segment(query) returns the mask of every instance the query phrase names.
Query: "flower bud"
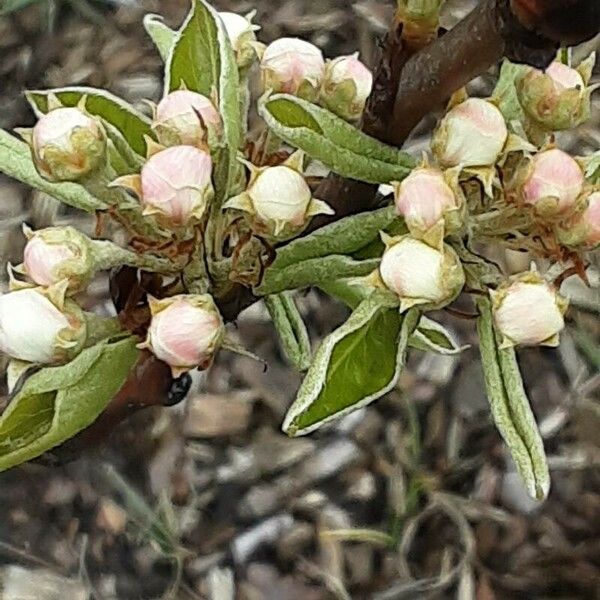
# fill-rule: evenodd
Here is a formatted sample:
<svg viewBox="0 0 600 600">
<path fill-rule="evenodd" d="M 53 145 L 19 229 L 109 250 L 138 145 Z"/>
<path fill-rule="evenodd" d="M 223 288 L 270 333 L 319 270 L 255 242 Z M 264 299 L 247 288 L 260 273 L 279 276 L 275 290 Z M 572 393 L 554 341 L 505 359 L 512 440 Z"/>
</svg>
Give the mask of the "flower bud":
<svg viewBox="0 0 600 600">
<path fill-rule="evenodd" d="M 81 350 L 86 336 L 86 326 L 82 311 L 73 301 L 61 299 L 53 299 L 53 294 L 37 288 L 31 288 L 11 292 L 0 296 L 0 350 L 15 359 L 42 364 L 52 364 L 66 362 Z"/>
<path fill-rule="evenodd" d="M 584 174 L 582 169 L 574 159 L 568 154 L 558 149 L 554 148 L 535 154 L 522 174 L 521 198 L 524 204 L 533 206 L 538 215 L 550 217 L 567 212 L 574 207 L 584 185 Z"/>
<path fill-rule="evenodd" d="M 81 291 L 86 287 L 94 273 L 94 266 L 92 256 L 90 240 L 83 234 L 72 227 L 53 227 L 34 232 L 25 228 L 25 234 L 28 240 L 24 250 L 24 260 L 20 270 L 36 284 L 42 286 L 50 286 L 64 280 L 68 280 L 68 289 L 72 292 Z"/>
<path fill-rule="evenodd" d="M 31 142 L 34 161 L 39 172 L 44 178 L 54 182 L 79 180 L 99 167 L 105 159 L 106 151 L 106 136 L 102 126 L 98 120 L 86 114 L 78 108 L 63 108 L 54 109 L 42 116 L 33 128 Z"/>
<path fill-rule="evenodd" d="M 287 239 L 299 233 L 308 223 L 311 217 L 318 214 L 333 214 L 332 209 L 322 201 L 312 198 L 312 193 L 302 173 L 303 153 L 297 152 L 281 165 L 270 167 L 258 168 L 253 165 L 246 163 L 251 172 L 250 181 L 245 192 L 227 201 L 223 208 L 232 208 L 244 211 L 251 216 L 255 232 L 264 237 L 277 241 Z"/>
<path fill-rule="evenodd" d="M 243 69 L 247 68 L 253 63 L 256 56 L 256 32 L 261 28 L 252 24 L 251 19 L 252 14 L 248 17 L 244 17 L 235 13 L 229 12 L 220 12 L 219 15 L 224 25 L 236 56 L 236 61 L 239 68 Z"/>
<path fill-rule="evenodd" d="M 157 105 L 152 127 L 156 134 L 160 143 L 166 146 L 186 145 L 199 147 L 205 146 L 220 135 L 222 131 L 222 121 L 219 113 L 211 101 L 201 94 L 186 90 L 178 90 L 167 95 Z"/>
<path fill-rule="evenodd" d="M 324 106 L 337 115 L 349 121 L 355 121 L 361 118 L 368 98 L 371 92 L 373 84 L 373 76 L 371 72 L 358 58 L 358 54 L 347 56 L 342 56 L 327 62 L 320 98 Z"/>
<path fill-rule="evenodd" d="M 207 295 L 180 295 L 161 300 L 151 299 L 150 304 L 152 318 L 146 342 L 142 346 L 150 349 L 155 356 L 170 366 L 174 377 L 178 377 L 183 373 L 197 367 L 204 369 L 210 365 L 223 339 L 224 329 L 223 321 L 211 296 Z"/>
<path fill-rule="evenodd" d="M 517 276 L 496 291 L 490 291 L 493 307 L 494 320 L 497 330 L 502 335 L 502 347 L 541 345 L 554 346 L 558 345 L 559 332 L 564 328 L 564 321 L 563 316 L 567 307 L 567 301 L 535 271 L 530 271 Z"/>
<path fill-rule="evenodd" d="M 325 65 L 322 53 L 316 46 L 303 40 L 295 38 L 280 38 L 269 45 L 264 52 L 261 62 L 262 84 L 265 91 L 269 90 L 296 95 L 311 101 L 316 99 L 324 76 Z"/>
<path fill-rule="evenodd" d="M 589 118 L 591 107 L 590 98 L 591 94 L 582 75 L 579 71 L 555 60 L 544 72 L 534 69 L 529 70 L 517 83 L 517 93 L 519 102 L 527 115 L 539 125 L 548 130 L 553 131 L 570 129 L 579 125 Z"/>
<path fill-rule="evenodd" d="M 459 294 L 465 283 L 465 277 L 459 258 L 450 246 L 444 244 L 442 252 L 426 244 L 409 236 L 396 237 L 386 241 L 387 248 L 383 255 L 379 272 L 385 286 L 399 297 L 401 312 L 415 306 L 422 306 L 426 311 L 441 308 L 454 300 Z"/>
<path fill-rule="evenodd" d="M 600 190 L 590 194 L 585 201 L 583 209 L 578 212 L 565 222 L 559 224 L 556 231 L 558 240 L 563 244 L 570 247 L 582 247 L 588 249 L 594 249 L 600 245 Z"/>
<path fill-rule="evenodd" d="M 396 211 L 403 217 L 412 236 L 422 240 L 435 247 L 441 247 L 445 233 L 452 233 L 458 230 L 462 225 L 460 216 L 459 203 L 457 196 L 445 178 L 443 172 L 437 168 L 427 167 L 421 167 L 413 170 L 402 182 L 394 184 Z"/>
<path fill-rule="evenodd" d="M 481 167 L 494 165 L 502 152 L 508 137 L 508 130 L 501 111 L 493 104 L 487 100 L 476 98 L 469 98 L 451 109 L 444 117 L 435 132 L 432 141 L 432 150 L 438 162 L 445 167 Z"/>
</svg>

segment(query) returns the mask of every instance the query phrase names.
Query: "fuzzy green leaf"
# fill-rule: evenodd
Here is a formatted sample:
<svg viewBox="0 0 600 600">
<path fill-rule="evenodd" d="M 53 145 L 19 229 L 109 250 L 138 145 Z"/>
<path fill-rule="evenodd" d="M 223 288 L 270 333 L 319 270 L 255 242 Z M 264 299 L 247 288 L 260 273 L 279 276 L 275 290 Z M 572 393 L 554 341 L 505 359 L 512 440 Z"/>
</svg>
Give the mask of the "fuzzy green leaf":
<svg viewBox="0 0 600 600">
<path fill-rule="evenodd" d="M 118 130 L 134 151 L 141 156 L 146 156 L 146 143 L 143 135 L 152 135 L 150 119 L 123 100 L 105 90 L 86 87 L 66 87 L 48 90 L 29 90 L 26 94 L 27 99 L 37 113 L 46 113 L 48 109 L 48 95 L 54 93 L 64 106 L 76 106 L 83 96 L 87 96 L 86 109 L 89 113 L 102 119 Z"/>
<path fill-rule="evenodd" d="M 334 172 L 346 177 L 372 183 L 387 183 L 404 179 L 415 165 L 412 157 L 367 135 L 328 111 L 302 99 L 283 94 L 276 94 L 262 99 L 259 103 L 259 113 L 273 132 L 279 137 L 290 144 L 305 151 L 309 156 L 320 161 Z"/>
<path fill-rule="evenodd" d="M 490 300 L 481 297 L 477 303 L 480 313 L 478 328 L 482 361 L 488 397 L 496 426 L 507 444 L 517 468 L 526 485 L 529 494 L 535 499 L 542 500 L 547 496 L 550 485 L 550 478 L 543 443 L 525 391 L 513 348 L 500 349 L 501 343 L 494 327 Z"/>
<path fill-rule="evenodd" d="M 295 401 L 287 413 L 283 426 L 284 431 L 292 436 L 307 434 L 333 419 L 365 406 L 391 390 L 396 384 L 405 360 L 409 339 L 420 317 L 417 310 L 410 310 L 404 316 L 400 315 L 397 307 L 390 306 L 377 292 L 361 303 L 346 322 L 323 341 L 301 386 Z"/>
<path fill-rule="evenodd" d="M 17 384 L 8 407 L 0 417 L 0 472 L 32 459 L 63 443 L 94 422 L 124 383 L 139 355 L 134 338 L 127 338 L 111 343 L 103 342 L 85 350 L 72 361 L 64 366 L 44 368 L 26 377 L 25 381 Z"/>
<path fill-rule="evenodd" d="M 166 25 L 160 15 L 152 14 L 146 14 L 143 20 L 143 24 L 146 31 L 154 43 L 163 61 L 166 62 L 176 37 L 176 32 Z"/>
<path fill-rule="evenodd" d="M 465 350 L 468 346 L 460 346 L 453 334 L 446 329 L 443 325 L 424 316 L 422 316 L 418 326 L 410 340 L 410 346 L 423 351 L 432 351 L 438 354 L 447 355 L 451 355 L 458 354 Z"/>
<path fill-rule="evenodd" d="M 8 176 L 50 195 L 68 205 L 89 212 L 105 209 L 107 205 L 93 196 L 81 185 L 74 183 L 52 183 L 42 178 L 38 173 L 33 163 L 30 149 L 28 145 L 9 133 L 0 129 L 0 171 Z"/>
</svg>

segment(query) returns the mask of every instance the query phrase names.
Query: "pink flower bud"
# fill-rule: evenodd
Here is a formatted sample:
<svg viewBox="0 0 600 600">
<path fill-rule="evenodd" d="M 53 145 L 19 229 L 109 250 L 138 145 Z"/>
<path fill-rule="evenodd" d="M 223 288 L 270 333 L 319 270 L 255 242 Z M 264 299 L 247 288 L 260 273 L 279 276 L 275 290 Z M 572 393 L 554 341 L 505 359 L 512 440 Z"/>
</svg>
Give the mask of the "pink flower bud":
<svg viewBox="0 0 600 600">
<path fill-rule="evenodd" d="M 443 167 L 470 167 L 491 166 L 495 164 L 503 149 L 508 138 L 508 131 L 502 114 L 498 108 L 489 101 L 477 98 L 470 98 L 451 109 L 442 120 L 435 132 L 432 141 L 432 149 L 437 160 Z"/>
<path fill-rule="evenodd" d="M 491 293 L 495 325 L 503 338 L 504 347 L 542 345 L 554 346 L 558 345 L 558 335 L 564 327 L 563 315 L 567 307 L 566 301 L 560 297 L 555 289 L 541 278 L 537 272 L 533 271 L 519 275 L 496 291 Z"/>
<path fill-rule="evenodd" d="M 93 260 L 91 256 L 91 246 L 87 237 L 72 227 L 57 227 L 36 231 L 24 230 L 28 240 L 24 250 L 24 260 L 21 270 L 36 284 L 42 286 L 50 286 L 64 280 L 68 281 L 68 290 L 73 291 L 82 291 L 94 274 Z"/>
<path fill-rule="evenodd" d="M 325 69 L 325 65 L 322 53 L 316 46 L 303 40 L 295 38 L 280 38 L 269 45 L 266 49 L 262 58 L 261 67 L 263 85 L 264 91 L 269 90 L 296 95 L 309 100 L 315 100 L 322 82 Z"/>
<path fill-rule="evenodd" d="M 34 363 L 49 364 L 64 362 L 81 350 L 86 334 L 85 322 L 81 310 L 71 301 L 62 302 L 61 308 L 39 289 L 30 288 L 11 292 L 0 296 L 0 350 L 13 358 Z"/>
<path fill-rule="evenodd" d="M 210 366 L 214 355 L 223 340 L 224 326 L 220 315 L 211 295 L 180 295 L 162 300 L 152 300 L 150 304 L 152 315 L 152 319 L 145 347 L 149 347 L 156 357 L 165 362 L 171 367 L 174 377 L 179 377 L 182 373 L 197 367 L 204 369 Z"/>
<path fill-rule="evenodd" d="M 556 228 L 557 239 L 564 245 L 575 248 L 580 247 L 587 249 L 594 249 L 600 245 L 600 190 L 592 193 L 588 196 L 582 209 L 573 215 L 564 222 L 558 224 Z"/>
<path fill-rule="evenodd" d="M 358 120 L 362 116 L 366 102 L 371 92 L 373 84 L 373 76 L 370 70 L 358 59 L 358 54 L 339 57 L 327 63 L 323 85 L 321 91 L 321 102 L 332 112 L 349 121 Z"/>
<path fill-rule="evenodd" d="M 251 15 L 247 18 L 232 12 L 220 12 L 219 15 L 224 25 L 236 56 L 236 60 L 239 68 L 243 69 L 249 67 L 255 59 L 256 55 L 255 44 L 256 46 L 256 31 L 260 29 L 258 26 L 252 24 L 250 19 Z"/>
<path fill-rule="evenodd" d="M 218 111 L 209 99 L 198 93 L 186 90 L 173 91 L 163 98 L 157 106 L 153 123 L 153 127 L 160 142 L 167 146 L 182 145 L 201 146 L 211 139 L 220 135 L 222 130 L 222 121 Z"/>
<path fill-rule="evenodd" d="M 557 89 L 571 89 L 578 88 L 582 89 L 585 85 L 582 77 L 578 71 L 558 61 L 555 61 L 546 69 L 545 74 L 551 78 Z"/>
<path fill-rule="evenodd" d="M 535 155 L 528 166 L 522 187 L 522 199 L 524 203 L 535 207 L 540 214 L 551 216 L 565 212 L 573 208 L 583 188 L 584 182 L 584 174 L 580 166 L 569 154 L 555 148 L 541 152 Z"/>
<path fill-rule="evenodd" d="M 201 219 L 214 193 L 211 179 L 212 171 L 212 159 L 208 153 L 192 146 L 174 146 L 160 151 L 149 158 L 143 167 L 141 173 L 141 201 L 145 207 L 144 214 L 154 214 L 175 225 L 186 225 L 192 218 Z"/>
<path fill-rule="evenodd" d="M 77 108 L 57 108 L 42 116 L 34 127 L 32 133 L 32 148 L 34 160 L 38 170 L 43 177 L 51 181 L 76 181 L 87 175 L 100 166 L 105 157 L 106 151 L 106 136 L 100 123 Z"/>
<path fill-rule="evenodd" d="M 395 185 L 395 203 L 398 214 L 404 217 L 405 223 L 413 236 L 424 240 L 437 246 L 443 240 L 446 217 L 458 212 L 458 203 L 454 191 L 447 182 L 442 171 L 436 168 L 425 167 L 413 170 L 401 183 Z M 454 219 L 448 219 L 450 227 L 445 230 L 454 229 Z M 435 239 L 429 239 L 429 233 Z"/>
<path fill-rule="evenodd" d="M 380 275 L 385 286 L 399 297 L 402 311 L 417 305 L 429 309 L 441 308 L 454 300 L 464 285 L 465 281 L 464 274 L 458 257 L 450 246 L 444 245 L 442 252 L 408 235 L 386 241 L 387 248 L 383 255 L 380 267 Z"/>
</svg>

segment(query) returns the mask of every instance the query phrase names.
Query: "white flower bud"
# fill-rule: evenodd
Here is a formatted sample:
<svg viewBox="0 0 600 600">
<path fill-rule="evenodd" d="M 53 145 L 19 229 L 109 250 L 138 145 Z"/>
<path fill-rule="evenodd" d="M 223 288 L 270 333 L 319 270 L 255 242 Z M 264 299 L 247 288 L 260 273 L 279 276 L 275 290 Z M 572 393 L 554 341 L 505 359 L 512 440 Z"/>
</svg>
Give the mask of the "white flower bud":
<svg viewBox="0 0 600 600">
<path fill-rule="evenodd" d="M 223 22 L 233 49 L 236 55 L 236 60 L 239 68 L 243 69 L 247 68 L 253 63 L 256 56 L 256 33 L 260 28 L 251 22 L 252 13 L 249 17 L 244 17 L 235 13 L 229 12 L 220 12 L 219 15 Z"/>
<path fill-rule="evenodd" d="M 459 201 L 454 191 L 447 181 L 442 171 L 432 167 L 421 167 L 413 170 L 401 183 L 394 183 L 395 203 L 398 214 L 402 216 L 412 236 L 425 241 L 429 244 L 436 247 L 440 246 L 445 233 L 453 233 L 462 225 L 459 208 Z"/>
<path fill-rule="evenodd" d="M 584 181 L 584 174 L 582 169 L 576 161 L 568 154 L 558 149 L 554 148 L 539 153 L 534 156 L 521 175 L 522 181 L 521 193 L 522 201 L 527 205 L 533 206 L 540 215 L 549 217 L 567 212 L 575 206 L 577 200 L 583 189 Z"/>
<path fill-rule="evenodd" d="M 280 38 L 269 45 L 264 52 L 261 62 L 263 89 L 295 95 L 312 101 L 316 99 L 322 82 L 325 70 L 325 62 L 321 51 L 311 43 L 295 38 Z"/>
<path fill-rule="evenodd" d="M 297 152 L 282 165 L 271 167 L 257 168 L 250 164 L 246 163 L 251 172 L 251 177 L 246 191 L 226 202 L 223 208 L 233 208 L 247 212 L 251 216 L 256 233 L 270 239 L 281 241 L 299 233 L 308 223 L 311 217 L 318 214 L 333 214 L 332 209 L 322 201 L 312 198 L 312 193 L 302 173 L 303 153 Z"/>
<path fill-rule="evenodd" d="M 15 359 L 42 364 L 52 364 L 65 362 L 81 350 L 86 336 L 86 327 L 82 312 L 76 304 L 69 300 L 54 301 L 50 298 L 53 294 L 47 294 L 38 288 L 31 288 L 11 292 L 0 296 L 0 350 Z"/>
<path fill-rule="evenodd" d="M 155 356 L 170 366 L 174 377 L 197 367 L 203 369 L 209 367 L 223 339 L 224 331 L 223 321 L 211 295 L 180 295 L 162 300 L 150 299 L 152 317 L 147 340 L 142 346 L 150 349 Z"/>
<path fill-rule="evenodd" d="M 144 214 L 153 215 L 171 225 L 181 226 L 187 224 L 193 219 L 200 220 L 205 213 L 206 209 L 214 194 L 212 183 L 212 159 L 208 153 L 195 147 L 183 145 L 164 149 L 151 156 L 144 165 L 141 172 L 141 201 L 144 206 Z"/>
<path fill-rule="evenodd" d="M 503 337 L 502 343 L 504 347 L 541 345 L 554 346 L 558 345 L 559 332 L 564 328 L 564 321 L 563 316 L 567 307 L 567 303 L 535 270 L 517 276 L 496 291 L 490 292 L 492 298 L 494 319 L 496 327 Z"/>
<path fill-rule="evenodd" d="M 167 95 L 157 105 L 152 127 L 161 143 L 166 146 L 187 145 L 199 147 L 204 146 L 222 134 L 222 125 L 221 116 L 211 101 L 201 94 L 186 90 L 178 90 Z"/>
<path fill-rule="evenodd" d="M 25 234 L 28 240 L 24 250 L 24 260 L 20 270 L 36 284 L 42 286 L 50 286 L 64 280 L 68 280 L 68 289 L 72 292 L 81 291 L 86 287 L 94 273 L 94 265 L 91 253 L 91 245 L 89 239 L 83 234 L 71 227 L 57 227 L 40 230 L 35 232 L 25 228 Z"/>
<path fill-rule="evenodd" d="M 43 177 L 51 181 L 76 181 L 89 174 L 100 166 L 105 159 L 106 151 L 106 135 L 100 122 L 77 108 L 56 108 L 41 117 L 33 129 L 31 140 L 34 161 L 39 172 Z"/>
<path fill-rule="evenodd" d="M 371 92 L 373 84 L 373 76 L 371 72 L 358 58 L 358 54 L 347 56 L 342 56 L 327 62 L 320 98 L 324 106 L 337 115 L 349 121 L 355 121 L 361 118 L 368 98 Z"/>
<path fill-rule="evenodd" d="M 487 100 L 476 98 L 469 98 L 451 109 L 444 117 L 435 132 L 432 141 L 432 150 L 438 162 L 445 167 L 481 167 L 494 165 L 502 152 L 508 137 L 508 130 L 502 114 L 496 106 Z"/>
<path fill-rule="evenodd" d="M 387 248 L 383 255 L 379 271 L 381 279 L 386 287 L 397 295 L 401 303 L 400 307 L 403 311 L 415 306 L 421 306 L 427 310 L 442 308 L 454 300 L 463 288 L 465 281 L 464 273 L 458 257 L 450 246 L 444 245 L 443 250 L 439 251 L 424 243 L 409 236 L 398 237 L 386 241 Z"/>
</svg>

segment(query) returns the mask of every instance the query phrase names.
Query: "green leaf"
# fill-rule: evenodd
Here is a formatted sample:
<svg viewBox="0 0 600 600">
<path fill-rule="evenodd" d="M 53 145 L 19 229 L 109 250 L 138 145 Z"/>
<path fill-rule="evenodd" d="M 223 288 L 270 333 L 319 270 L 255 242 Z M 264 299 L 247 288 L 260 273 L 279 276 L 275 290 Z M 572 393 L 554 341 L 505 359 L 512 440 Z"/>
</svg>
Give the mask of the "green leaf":
<svg viewBox="0 0 600 600">
<path fill-rule="evenodd" d="M 284 421 L 283 430 L 291 436 L 307 434 L 333 419 L 363 407 L 391 390 L 396 384 L 405 360 L 409 339 L 420 317 L 417 310 L 410 310 L 404 316 L 400 315 L 397 307 L 390 306 L 376 293 L 360 304 L 347 321 L 323 341 L 301 386 L 295 401 L 289 410 Z"/>
<path fill-rule="evenodd" d="M 35 111 L 43 114 L 48 111 L 48 94 L 55 94 L 64 106 L 75 107 L 83 96 L 87 96 L 86 109 L 89 113 L 102 119 L 117 129 L 135 152 L 142 157 L 146 155 L 146 143 L 144 139 L 144 135 L 152 136 L 151 120 L 123 100 L 111 94 L 105 90 L 86 87 L 67 87 L 48 90 L 29 90 L 25 95 Z"/>
<path fill-rule="evenodd" d="M 81 185 L 74 183 L 51 183 L 41 177 L 34 166 L 29 146 L 9 133 L 0 129 L 0 171 L 8 176 L 50 195 L 66 204 L 85 211 L 92 212 L 108 208 L 106 204 L 93 196 Z"/>
<path fill-rule="evenodd" d="M 154 43 L 163 61 L 166 62 L 176 37 L 177 33 L 168 26 L 164 24 L 163 19 L 160 15 L 152 14 L 146 14 L 143 20 L 143 24 L 146 31 Z"/>
<path fill-rule="evenodd" d="M 125 382 L 139 355 L 134 338 L 130 337 L 111 343 L 103 342 L 85 350 L 72 361 L 65 366 L 44 368 L 18 383 L 8 406 L 0 418 L 0 472 L 32 459 L 63 443 L 94 422 Z"/>
<path fill-rule="evenodd" d="M 40 0 L 2 0 L 2 5 L 0 9 L 0 16 L 7 15 L 20 10 Z"/>
<path fill-rule="evenodd" d="M 379 237 L 379 233 L 387 227 L 396 219 L 395 208 L 390 206 L 377 210 L 349 216 L 322 227 L 307 235 L 296 239 L 284 246 L 277 249 L 276 257 L 270 268 L 281 269 L 302 261 L 337 254 L 352 254 Z"/>
<path fill-rule="evenodd" d="M 360 277 L 368 275 L 378 267 L 380 259 L 373 259 L 361 261 L 357 261 L 349 257 L 341 255 L 332 255 L 318 258 L 306 260 L 289 266 L 282 269 L 268 268 L 260 285 L 253 291 L 259 295 L 267 295 L 276 294 L 288 290 L 300 289 L 321 284 L 322 282 L 351 277 Z"/>
<path fill-rule="evenodd" d="M 410 346 L 423 351 L 432 351 L 438 354 L 447 355 L 459 354 L 469 346 L 460 346 L 453 334 L 442 325 L 425 316 L 422 316 L 418 326 L 410 340 Z"/>
<path fill-rule="evenodd" d="M 165 94 L 181 88 L 182 84 L 188 89 L 212 98 L 217 95 L 220 113 L 223 121 L 223 148 L 220 153 L 221 157 L 216 160 L 217 165 L 215 175 L 217 198 L 216 206 L 220 206 L 228 196 L 233 184 L 238 167 L 237 154 L 240 145 L 241 125 L 239 76 L 235 55 L 225 28 L 217 12 L 205 0 L 193 0 L 191 10 L 176 36 L 165 67 Z"/>
<path fill-rule="evenodd" d="M 488 397 L 496 426 L 508 446 L 518 471 L 523 479 L 529 493 L 534 499 L 543 500 L 547 496 L 550 485 L 550 478 L 543 443 L 525 391 L 513 348 L 500 349 L 500 340 L 494 328 L 490 300 L 481 298 L 476 302 L 481 314 L 478 320 L 478 330 L 480 341 L 480 348 Z"/>
<path fill-rule="evenodd" d="M 387 183 L 404 179 L 415 165 L 414 160 L 409 155 L 368 136 L 328 111 L 302 99 L 283 94 L 276 94 L 262 99 L 259 103 L 259 113 L 273 132 L 284 141 L 304 151 L 311 157 L 320 161 L 334 172 L 346 177 L 372 183 Z"/>
<path fill-rule="evenodd" d="M 311 349 L 309 336 L 305 325 L 292 296 L 288 291 L 281 294 L 265 297 L 265 303 L 275 327 L 278 333 L 282 349 L 291 364 L 299 371 L 306 371 L 310 365 L 311 357 Z"/>
</svg>

